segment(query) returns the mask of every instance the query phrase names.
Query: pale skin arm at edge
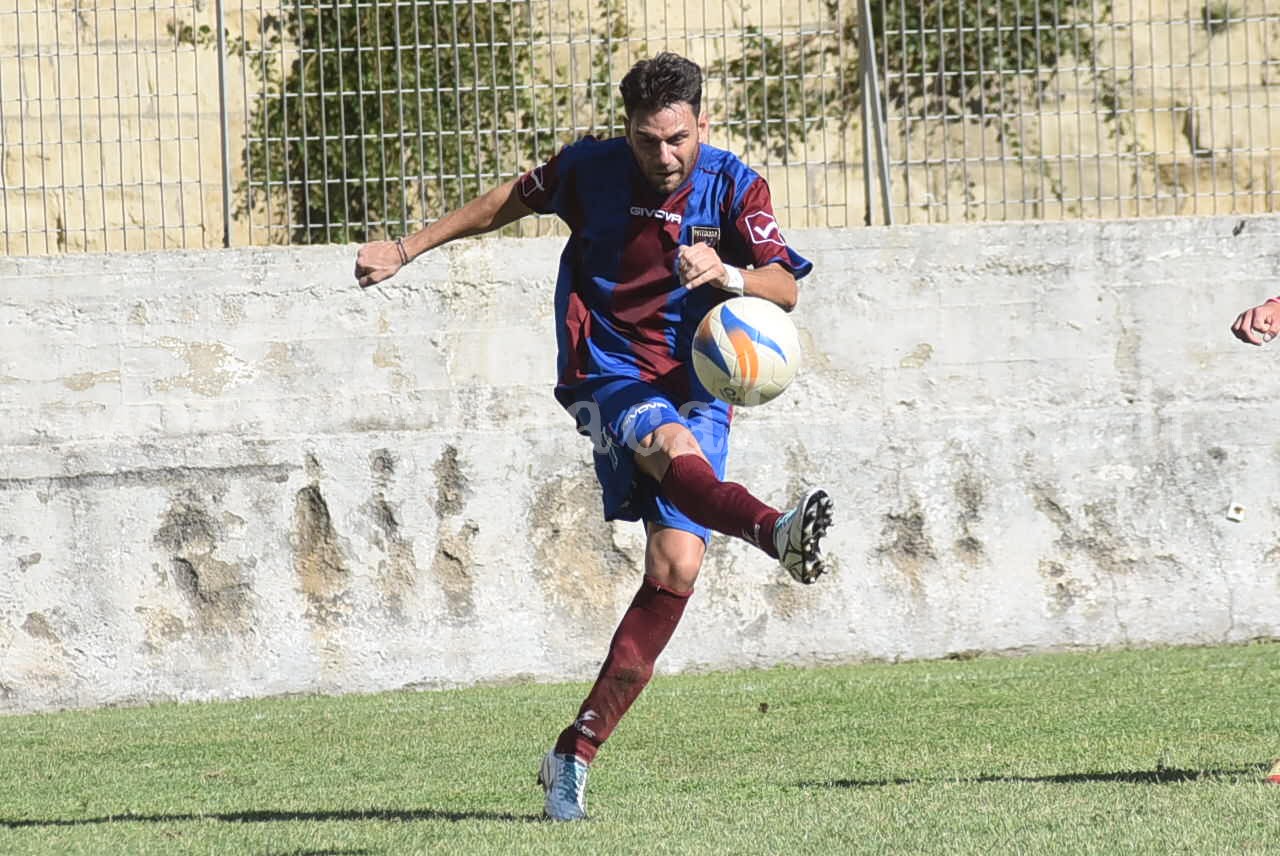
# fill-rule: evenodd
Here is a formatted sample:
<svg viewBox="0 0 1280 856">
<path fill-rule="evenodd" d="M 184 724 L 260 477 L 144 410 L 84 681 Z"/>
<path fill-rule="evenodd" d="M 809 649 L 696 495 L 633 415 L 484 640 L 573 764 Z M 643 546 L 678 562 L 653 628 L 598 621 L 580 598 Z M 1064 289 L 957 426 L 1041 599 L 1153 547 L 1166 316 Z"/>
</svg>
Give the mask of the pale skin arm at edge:
<svg viewBox="0 0 1280 856">
<path fill-rule="evenodd" d="M 1240 341 L 1257 346 L 1262 345 L 1272 340 L 1280 330 L 1280 302 L 1273 299 L 1247 310 L 1239 314 L 1232 326 L 1232 332 Z"/>
</svg>

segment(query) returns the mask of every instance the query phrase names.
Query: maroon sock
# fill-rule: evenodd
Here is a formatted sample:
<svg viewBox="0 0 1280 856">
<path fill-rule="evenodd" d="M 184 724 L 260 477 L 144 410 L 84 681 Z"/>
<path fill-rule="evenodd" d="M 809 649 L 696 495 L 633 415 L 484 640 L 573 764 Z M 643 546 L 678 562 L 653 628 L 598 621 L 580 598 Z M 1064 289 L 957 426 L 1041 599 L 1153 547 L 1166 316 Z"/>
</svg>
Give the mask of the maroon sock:
<svg viewBox="0 0 1280 856">
<path fill-rule="evenodd" d="M 651 678 L 656 660 L 675 631 L 691 592 L 681 594 L 663 588 L 646 577 L 613 636 L 607 657 L 595 683 L 581 706 L 576 721 L 560 734 L 555 746 L 555 752 L 576 755 L 589 763 Z"/>
<path fill-rule="evenodd" d="M 772 536 L 774 525 L 781 515 L 778 511 L 759 501 L 742 484 L 721 481 L 707 461 L 696 454 L 685 454 L 673 458 L 661 485 L 662 494 L 684 514 L 700 525 L 721 533 L 741 538 L 757 546 L 773 558 L 778 558 Z"/>
</svg>

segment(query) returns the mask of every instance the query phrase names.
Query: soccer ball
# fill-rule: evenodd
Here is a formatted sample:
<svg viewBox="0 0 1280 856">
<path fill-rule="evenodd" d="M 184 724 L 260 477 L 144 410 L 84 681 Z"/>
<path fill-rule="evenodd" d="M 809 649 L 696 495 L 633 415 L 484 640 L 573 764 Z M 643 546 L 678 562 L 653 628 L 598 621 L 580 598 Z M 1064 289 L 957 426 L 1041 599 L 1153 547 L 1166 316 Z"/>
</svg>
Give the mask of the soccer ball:
<svg viewBox="0 0 1280 856">
<path fill-rule="evenodd" d="M 692 348 L 693 367 L 700 382 L 716 398 L 734 405 L 754 406 L 771 401 L 783 392 L 793 379 L 800 364 L 800 348 L 797 330 L 787 313 L 771 301 L 756 297 L 740 296 L 721 303 L 712 308 L 701 321 L 694 336 Z"/>
</svg>

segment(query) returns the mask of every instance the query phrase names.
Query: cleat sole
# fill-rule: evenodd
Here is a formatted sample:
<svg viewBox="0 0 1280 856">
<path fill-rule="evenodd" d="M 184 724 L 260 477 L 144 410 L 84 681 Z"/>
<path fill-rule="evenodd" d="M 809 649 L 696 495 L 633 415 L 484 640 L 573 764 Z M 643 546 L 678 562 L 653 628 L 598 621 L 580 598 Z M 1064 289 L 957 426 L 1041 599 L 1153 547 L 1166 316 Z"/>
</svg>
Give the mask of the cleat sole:
<svg viewBox="0 0 1280 856">
<path fill-rule="evenodd" d="M 803 564 L 799 581 L 805 584 L 813 584 L 825 571 L 821 553 L 821 542 L 830 526 L 832 519 L 832 504 L 828 495 L 819 489 L 810 497 L 803 511 L 801 539 L 801 549 L 803 557 Z"/>
</svg>

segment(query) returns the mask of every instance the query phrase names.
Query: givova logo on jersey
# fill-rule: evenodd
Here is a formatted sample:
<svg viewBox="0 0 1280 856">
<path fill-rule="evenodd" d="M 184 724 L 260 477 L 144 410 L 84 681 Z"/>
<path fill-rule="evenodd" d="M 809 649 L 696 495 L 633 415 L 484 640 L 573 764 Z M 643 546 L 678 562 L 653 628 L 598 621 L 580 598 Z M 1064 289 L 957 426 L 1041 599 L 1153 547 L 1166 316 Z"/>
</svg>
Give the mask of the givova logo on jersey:
<svg viewBox="0 0 1280 856">
<path fill-rule="evenodd" d="M 681 224 L 683 215 L 660 208 L 649 208 L 641 206 L 630 206 L 630 214 L 634 216 L 657 219 L 668 223 Z"/>
</svg>

